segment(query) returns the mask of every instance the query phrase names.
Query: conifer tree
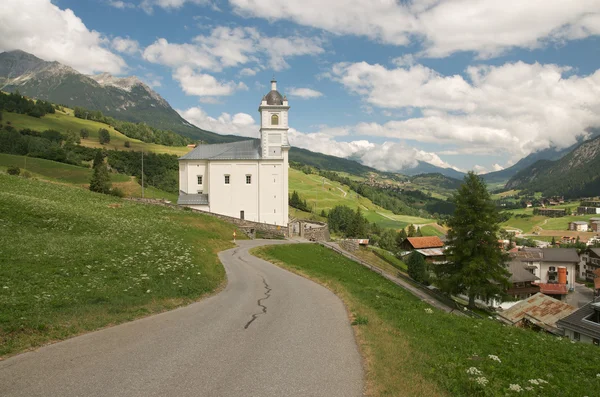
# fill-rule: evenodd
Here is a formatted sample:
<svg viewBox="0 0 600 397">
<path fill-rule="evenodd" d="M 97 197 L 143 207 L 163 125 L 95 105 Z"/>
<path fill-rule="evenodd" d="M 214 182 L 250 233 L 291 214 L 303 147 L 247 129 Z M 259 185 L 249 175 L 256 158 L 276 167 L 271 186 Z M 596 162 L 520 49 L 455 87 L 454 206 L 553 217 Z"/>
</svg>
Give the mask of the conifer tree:
<svg viewBox="0 0 600 397">
<path fill-rule="evenodd" d="M 456 207 L 454 214 L 449 220 L 448 245 L 446 252 L 448 263 L 436 266 L 435 270 L 440 288 L 448 293 L 465 293 L 469 298 L 469 306 L 474 308 L 476 296 L 485 299 L 500 296 L 508 285 L 508 279 L 509 273 L 506 268 L 507 255 L 498 244 L 499 222 L 499 214 L 482 179 L 473 172 L 469 172 L 464 178 L 464 182 L 453 197 Z"/>
<path fill-rule="evenodd" d="M 418 227 L 415 234 L 417 238 L 418 237 L 423 237 L 423 235 L 421 231 L 420 227 Z"/>
<path fill-rule="evenodd" d="M 407 261 L 408 271 L 409 276 L 414 280 L 421 283 L 427 281 L 427 276 L 426 263 L 424 258 L 421 254 L 414 250 L 409 256 Z"/>
<path fill-rule="evenodd" d="M 408 237 L 406 232 L 405 229 L 401 229 L 399 233 L 397 234 L 396 239 L 396 244 L 399 248 L 400 247 L 403 241 Z"/>
<path fill-rule="evenodd" d="M 93 174 L 90 183 L 89 189 L 95 192 L 107 194 L 110 193 L 111 187 L 110 177 L 108 171 L 106 164 L 104 163 L 102 155 L 100 151 L 98 151 L 94 160 Z"/>
<path fill-rule="evenodd" d="M 415 237 L 416 233 L 416 232 L 415 228 L 413 224 L 412 224 L 408 226 L 408 231 L 407 236 L 410 237 Z"/>
</svg>

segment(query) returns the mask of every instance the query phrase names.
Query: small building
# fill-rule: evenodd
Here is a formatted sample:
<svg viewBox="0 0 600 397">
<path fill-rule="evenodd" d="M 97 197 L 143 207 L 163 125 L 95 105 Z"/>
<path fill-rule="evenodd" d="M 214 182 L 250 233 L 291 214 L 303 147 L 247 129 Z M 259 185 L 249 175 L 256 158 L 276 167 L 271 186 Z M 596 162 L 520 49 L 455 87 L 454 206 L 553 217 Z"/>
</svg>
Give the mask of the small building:
<svg viewBox="0 0 600 397">
<path fill-rule="evenodd" d="M 577 341 L 585 343 L 590 343 L 599 346 L 600 344 L 600 301 L 596 300 L 587 304 L 569 315 L 561 319 L 557 322 L 557 326 L 564 331 L 564 335 L 573 341 Z"/>
<path fill-rule="evenodd" d="M 404 250 L 426 249 L 431 248 L 440 248 L 444 247 L 444 244 L 439 237 L 435 236 L 429 236 L 427 237 L 409 237 L 404 240 L 401 245 L 400 248 Z"/>
<path fill-rule="evenodd" d="M 443 264 L 447 262 L 445 253 L 443 248 L 427 248 L 425 249 L 416 249 L 415 251 L 419 253 L 424 256 L 426 262 L 434 264 Z"/>
<path fill-rule="evenodd" d="M 571 221 L 573 222 L 569 222 L 569 224 L 568 229 L 572 231 L 588 232 L 588 223 L 585 221 Z"/>
<path fill-rule="evenodd" d="M 590 226 L 591 231 L 596 232 L 600 232 L 600 220 L 596 221 L 591 221 Z"/>
<path fill-rule="evenodd" d="M 566 209 L 559 209 L 541 208 L 537 208 L 533 210 L 535 215 L 540 215 L 554 218 L 559 217 L 567 216 Z"/>
<path fill-rule="evenodd" d="M 525 299 L 540 292 L 540 286 L 534 283 L 540 279 L 534 275 L 532 270 L 527 269 L 523 262 L 514 259 L 507 264 L 507 269 L 510 273 L 509 280 L 510 286 L 506 292 L 507 295 L 518 300 Z"/>
<path fill-rule="evenodd" d="M 580 271 L 579 276 L 587 281 L 594 281 L 597 277 L 595 271 L 600 268 L 600 248 L 589 248 L 581 253 Z"/>
<path fill-rule="evenodd" d="M 515 326 L 545 331 L 557 335 L 562 335 L 562 331 L 558 328 L 557 323 L 559 320 L 568 316 L 574 312 L 576 308 L 570 305 L 547 296 L 541 293 L 538 293 L 518 303 L 504 311 L 498 313 L 497 318 L 503 323 Z"/>
</svg>

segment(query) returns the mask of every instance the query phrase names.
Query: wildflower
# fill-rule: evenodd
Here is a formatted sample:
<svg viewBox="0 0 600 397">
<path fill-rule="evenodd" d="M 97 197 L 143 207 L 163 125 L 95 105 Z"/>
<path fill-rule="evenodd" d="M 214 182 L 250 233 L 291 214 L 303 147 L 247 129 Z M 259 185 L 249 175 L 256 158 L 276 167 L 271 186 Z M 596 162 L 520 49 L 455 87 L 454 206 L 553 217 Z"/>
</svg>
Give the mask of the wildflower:
<svg viewBox="0 0 600 397">
<path fill-rule="evenodd" d="M 466 372 L 470 375 L 482 375 L 482 372 L 475 367 L 470 367 Z"/>
<path fill-rule="evenodd" d="M 477 379 L 476 377 L 476 382 L 480 385 L 484 386 L 487 385 L 488 381 L 485 377 L 478 377 Z"/>
<path fill-rule="evenodd" d="M 501 361 L 499 357 L 495 355 L 488 355 L 488 359 L 489 357 L 490 359 L 498 362 L 501 363 Z"/>
<path fill-rule="evenodd" d="M 426 313 L 431 314 L 433 314 L 433 310 L 430 308 L 426 308 L 424 309 Z"/>
<path fill-rule="evenodd" d="M 9 289 L 9 287 L 7 286 L 3 286 L 3 289 Z"/>
<path fill-rule="evenodd" d="M 539 385 L 541 383 L 536 379 L 530 379 L 529 381 L 530 383 L 535 385 Z"/>
<path fill-rule="evenodd" d="M 598 378 L 600 378 L 600 373 L 599 373 L 595 376 Z M 5 286 L 5 288 L 6 288 L 6 287 Z"/>
<path fill-rule="evenodd" d="M 146 293 L 150 293 L 151 291 L 149 288 L 146 292 Z"/>
<path fill-rule="evenodd" d="M 523 389 L 520 385 L 516 384 L 510 384 L 509 389 L 509 390 L 517 392 L 519 392 L 523 391 Z"/>
<path fill-rule="evenodd" d="M 535 390 L 534 389 L 534 388 L 530 386 L 525 387 L 525 389 L 529 391 Z"/>
<path fill-rule="evenodd" d="M 536 380 L 540 383 L 544 383 L 547 384 L 548 382 L 542 379 L 538 379 Z M 599 375 L 598 377 L 600 377 Z"/>
</svg>

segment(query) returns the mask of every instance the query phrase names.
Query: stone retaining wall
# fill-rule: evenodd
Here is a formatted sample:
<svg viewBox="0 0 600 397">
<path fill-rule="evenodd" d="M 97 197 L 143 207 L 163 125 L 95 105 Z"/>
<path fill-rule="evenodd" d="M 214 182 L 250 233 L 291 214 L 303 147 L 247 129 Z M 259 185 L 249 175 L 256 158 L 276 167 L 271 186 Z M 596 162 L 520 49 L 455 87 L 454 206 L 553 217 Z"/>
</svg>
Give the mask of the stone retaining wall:
<svg viewBox="0 0 600 397">
<path fill-rule="evenodd" d="M 357 240 L 351 239 L 347 239 L 340 242 L 339 243 L 340 247 L 345 250 L 349 252 L 353 252 L 358 250 L 359 248 L 359 244 Z"/>
</svg>

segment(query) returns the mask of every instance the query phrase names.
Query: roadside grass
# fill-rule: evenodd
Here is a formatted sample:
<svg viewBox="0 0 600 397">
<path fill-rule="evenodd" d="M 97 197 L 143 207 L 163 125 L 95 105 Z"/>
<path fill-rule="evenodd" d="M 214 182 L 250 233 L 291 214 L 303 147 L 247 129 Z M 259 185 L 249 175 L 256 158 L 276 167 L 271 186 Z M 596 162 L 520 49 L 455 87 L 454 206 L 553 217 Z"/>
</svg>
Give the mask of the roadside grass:
<svg viewBox="0 0 600 397">
<path fill-rule="evenodd" d="M 262 247 L 254 251 L 257 255 L 321 283 L 341 297 L 352 316 L 368 319 L 368 324 L 355 326 L 359 347 L 365 359 L 367 394 L 373 396 L 433 396 L 440 395 L 463 396 L 579 396 L 594 395 L 599 383 L 600 358 L 593 346 L 570 342 L 564 339 L 514 327 L 504 326 L 493 320 L 468 318 L 438 311 L 374 272 L 330 250 L 315 244 Z M 518 385 L 520 392 L 512 391 L 510 385 Z"/>
<path fill-rule="evenodd" d="M 136 139 L 132 139 L 117 131 L 109 125 L 94 121 L 77 118 L 72 115 L 72 113 L 56 111 L 54 114 L 48 114 L 43 117 L 37 118 L 26 115 L 9 112 L 2 112 L 3 123 L 9 122 L 15 128 L 20 130 L 26 128 L 41 132 L 48 129 L 53 129 L 63 133 L 69 131 L 73 131 L 78 133 L 84 128 L 89 131 L 89 138 L 80 140 L 82 146 L 115 150 L 142 151 L 183 155 L 192 149 L 185 147 L 177 147 L 153 144 L 140 141 Z M 103 145 L 99 143 L 99 137 L 98 130 L 102 128 L 108 129 L 111 139 L 110 143 Z M 124 147 L 126 140 L 130 144 L 129 148 Z"/>
<path fill-rule="evenodd" d="M 403 261 L 399 259 L 390 252 L 385 250 L 378 247 L 369 246 L 368 249 L 372 250 L 372 251 L 377 253 L 377 256 L 380 256 L 384 260 L 390 264 L 396 269 L 406 272 L 408 270 L 407 266 Z M 396 272 L 391 275 L 396 275 Z"/>
<path fill-rule="evenodd" d="M 217 219 L 205 215 L 158 206 L 139 204 L 114 197 L 90 192 L 85 189 L 0 174 L 0 357 L 31 349 L 46 343 L 190 303 L 218 288 L 225 279 L 224 270 L 217 257 L 217 252 L 231 247 L 231 226 Z"/>
</svg>

